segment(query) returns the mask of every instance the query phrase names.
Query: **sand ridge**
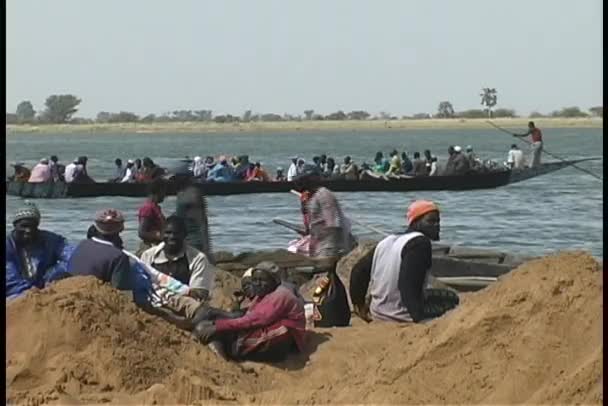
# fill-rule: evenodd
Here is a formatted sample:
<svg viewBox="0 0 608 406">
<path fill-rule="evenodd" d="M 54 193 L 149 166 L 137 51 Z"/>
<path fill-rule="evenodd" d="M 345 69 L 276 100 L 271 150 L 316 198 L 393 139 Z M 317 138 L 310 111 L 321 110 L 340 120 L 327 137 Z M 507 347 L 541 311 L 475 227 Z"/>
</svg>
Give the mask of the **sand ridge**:
<svg viewBox="0 0 608 406">
<path fill-rule="evenodd" d="M 487 289 L 462 296 L 461 306 L 443 317 L 425 324 L 405 325 L 377 322 L 366 324 L 355 317 L 350 328 L 316 329 L 310 340 L 308 352 L 277 365 L 224 363 L 216 358 L 187 334 L 137 309 L 127 296 L 91 278 L 74 278 L 62 281 L 44 290 L 31 292 L 7 305 L 7 401 L 17 404 L 69 403 L 164 404 L 255 403 L 263 404 L 392 403 L 530 403 L 557 404 L 572 403 L 599 404 L 603 402 L 602 376 L 602 273 L 600 264 L 587 253 L 562 253 L 526 263 Z M 239 279 L 221 274 L 229 280 L 217 292 L 229 292 Z"/>
</svg>

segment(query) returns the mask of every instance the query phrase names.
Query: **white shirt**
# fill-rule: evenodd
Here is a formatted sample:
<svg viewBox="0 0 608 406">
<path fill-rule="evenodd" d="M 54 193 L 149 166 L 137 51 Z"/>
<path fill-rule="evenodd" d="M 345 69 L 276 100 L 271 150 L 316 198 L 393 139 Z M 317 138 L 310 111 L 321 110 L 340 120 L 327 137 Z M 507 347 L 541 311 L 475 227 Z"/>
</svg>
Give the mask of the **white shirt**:
<svg viewBox="0 0 608 406">
<path fill-rule="evenodd" d="M 437 171 L 437 163 L 435 162 L 431 162 L 431 167 L 430 171 L 429 176 L 433 176 L 436 175 Z"/>
<path fill-rule="evenodd" d="M 524 158 L 523 151 L 518 149 L 511 149 L 508 153 L 508 157 L 507 162 L 508 164 L 512 164 L 512 168 L 515 169 L 520 169 L 524 168 L 525 164 Z"/>
<path fill-rule="evenodd" d="M 120 182 L 121 183 L 125 183 L 131 181 L 134 177 L 133 169 L 128 167 L 125 170 L 125 175 Z"/>
<path fill-rule="evenodd" d="M 77 168 L 78 165 L 74 163 L 70 163 L 70 164 L 66 166 L 64 176 L 66 182 L 69 183 L 73 181 L 76 174 Z"/>
<path fill-rule="evenodd" d="M 297 168 L 296 164 L 292 163 L 289 168 L 287 174 L 287 181 L 292 181 L 294 177 L 298 176 L 297 175 Z"/>
<path fill-rule="evenodd" d="M 209 262 L 205 254 L 194 248 L 186 244 L 183 251 L 179 257 L 186 255 L 188 261 L 191 274 L 188 287 L 192 288 L 205 289 L 211 294 L 213 287 L 215 276 L 215 268 Z M 166 263 L 170 261 L 166 256 L 164 250 L 165 243 L 163 242 L 143 252 L 141 257 L 141 261 L 152 267 L 156 264 Z"/>
</svg>

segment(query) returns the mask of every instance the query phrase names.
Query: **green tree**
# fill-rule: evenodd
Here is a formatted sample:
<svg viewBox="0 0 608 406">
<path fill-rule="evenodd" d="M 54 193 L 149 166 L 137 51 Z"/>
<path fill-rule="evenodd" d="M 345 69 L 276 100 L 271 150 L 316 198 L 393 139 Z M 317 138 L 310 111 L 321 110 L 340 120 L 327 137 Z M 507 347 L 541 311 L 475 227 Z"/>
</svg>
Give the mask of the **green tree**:
<svg viewBox="0 0 608 406">
<path fill-rule="evenodd" d="M 252 114 L 252 110 L 246 110 L 243 115 L 242 120 L 243 122 L 247 122 L 251 121 Z"/>
<path fill-rule="evenodd" d="M 70 120 L 73 114 L 78 111 L 78 106 L 81 102 L 81 99 L 73 95 L 66 94 L 68 95 L 52 95 L 47 98 L 45 102 L 46 108 L 43 115 L 45 120 L 51 123 L 65 123 Z"/>
<path fill-rule="evenodd" d="M 309 121 L 313 119 L 314 111 L 315 110 L 310 109 L 309 110 L 305 110 L 304 113 L 306 120 L 310 120 Z"/>
<path fill-rule="evenodd" d="M 547 117 L 544 114 L 537 111 L 533 111 L 535 112 L 531 112 L 528 117 L 531 118 L 540 118 Z"/>
<path fill-rule="evenodd" d="M 589 110 L 593 116 L 603 116 L 603 106 L 597 106 L 589 108 Z"/>
<path fill-rule="evenodd" d="M 6 124 L 17 124 L 18 122 L 17 115 L 12 113 L 6 113 Z"/>
<path fill-rule="evenodd" d="M 454 116 L 454 109 L 452 105 L 449 101 L 441 101 L 438 107 L 438 112 L 437 116 L 440 118 L 453 118 Z"/>
<path fill-rule="evenodd" d="M 556 117 L 569 118 L 584 117 L 588 117 L 588 114 L 582 111 L 581 111 L 579 107 L 573 106 L 575 107 L 567 107 L 560 109 L 562 110 L 552 112 L 551 116 Z"/>
<path fill-rule="evenodd" d="M 347 115 L 348 120 L 366 120 L 370 117 L 370 113 L 366 111 L 358 110 L 360 111 L 352 111 L 349 113 Z"/>
<path fill-rule="evenodd" d="M 34 120 L 36 113 L 31 102 L 29 101 L 22 101 L 17 107 L 16 111 L 17 121 L 20 123 L 30 123 Z"/>
<path fill-rule="evenodd" d="M 345 120 L 347 117 L 345 113 L 341 110 L 330 114 L 325 117 L 326 120 Z"/>
<path fill-rule="evenodd" d="M 500 109 L 496 109 L 494 112 L 494 117 L 499 118 L 512 118 L 517 117 L 515 110 L 511 109 L 501 108 Z"/>
<path fill-rule="evenodd" d="M 481 100 L 481 105 L 485 106 L 485 110 L 488 114 L 488 118 L 492 118 L 492 111 L 493 107 L 497 104 L 497 92 L 495 88 L 483 88 L 480 94 Z"/>
<path fill-rule="evenodd" d="M 466 110 L 458 113 L 457 112 L 456 117 L 461 118 L 474 119 L 485 118 L 486 116 L 486 111 L 479 109 L 469 109 L 471 110 Z"/>
<path fill-rule="evenodd" d="M 417 113 L 412 116 L 413 119 L 430 119 L 431 117 L 432 116 L 428 113 Z"/>
</svg>

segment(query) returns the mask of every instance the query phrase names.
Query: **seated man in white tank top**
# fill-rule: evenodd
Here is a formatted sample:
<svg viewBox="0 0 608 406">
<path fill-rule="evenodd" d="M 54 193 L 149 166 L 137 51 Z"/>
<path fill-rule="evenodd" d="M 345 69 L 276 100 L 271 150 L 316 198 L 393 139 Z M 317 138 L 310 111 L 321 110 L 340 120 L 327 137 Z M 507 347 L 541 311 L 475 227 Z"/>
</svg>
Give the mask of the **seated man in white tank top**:
<svg viewBox="0 0 608 406">
<path fill-rule="evenodd" d="M 368 264 L 354 269 L 350 280 L 350 295 L 357 314 L 364 319 L 370 321 L 370 319 L 400 322 L 417 322 L 440 316 L 458 305 L 459 297 L 451 291 L 438 289 L 424 289 L 427 274 L 432 264 L 432 249 L 431 240 L 439 240 L 440 223 L 439 208 L 431 201 L 416 201 L 408 207 L 407 216 L 408 228 L 404 234 L 390 235 L 378 243 Z M 371 298 L 368 310 L 366 299 L 368 287 Z"/>
</svg>

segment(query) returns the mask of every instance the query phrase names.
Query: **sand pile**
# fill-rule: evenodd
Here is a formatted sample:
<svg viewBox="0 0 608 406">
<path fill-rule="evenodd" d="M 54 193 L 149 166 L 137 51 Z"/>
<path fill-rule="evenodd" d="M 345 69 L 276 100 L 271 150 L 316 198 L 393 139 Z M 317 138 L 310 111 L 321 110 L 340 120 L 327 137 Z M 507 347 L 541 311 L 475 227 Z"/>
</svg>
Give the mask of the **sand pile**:
<svg viewBox="0 0 608 406">
<path fill-rule="evenodd" d="M 191 370 L 206 370 L 197 380 L 175 386 L 177 393 L 170 399 L 174 402 L 189 402 L 192 397 L 215 401 L 237 399 L 240 391 L 247 390 L 246 380 L 249 374 L 243 373 L 241 365 L 222 363 L 204 348 L 193 341 L 188 334 L 162 321 L 139 310 L 126 295 L 91 277 L 67 279 L 41 291 L 33 291 L 7 305 L 7 374 L 8 400 L 12 402 L 35 404 L 53 400 L 64 403 L 77 399 L 82 402 L 105 402 L 125 394 L 135 394 L 160 383 L 175 385 L 179 376 L 192 374 Z"/>
<path fill-rule="evenodd" d="M 599 264 L 590 256 L 580 253 L 564 253 L 525 264 L 491 287 L 479 292 L 463 295 L 461 307 L 442 318 L 423 325 L 400 325 L 376 322 L 366 324 L 354 318 L 352 328 L 316 330 L 310 341 L 308 353 L 278 365 L 222 363 L 184 334 L 161 321 L 140 312 L 126 298 L 93 280 L 77 279 L 64 281 L 45 291 L 31 293 L 9 305 L 7 311 L 8 397 L 10 401 L 36 403 L 53 400 L 65 403 L 69 400 L 145 403 L 217 403 L 221 401 L 271 403 L 598 403 L 602 403 L 602 275 Z"/>
</svg>

